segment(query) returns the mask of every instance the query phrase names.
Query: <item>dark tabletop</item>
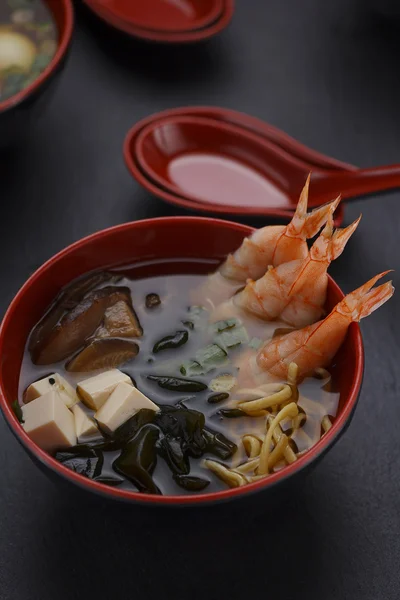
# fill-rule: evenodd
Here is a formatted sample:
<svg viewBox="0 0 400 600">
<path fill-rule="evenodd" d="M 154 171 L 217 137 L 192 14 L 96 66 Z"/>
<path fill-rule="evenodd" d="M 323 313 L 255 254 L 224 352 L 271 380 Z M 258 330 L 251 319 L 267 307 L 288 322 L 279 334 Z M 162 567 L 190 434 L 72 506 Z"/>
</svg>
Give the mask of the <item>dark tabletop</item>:
<svg viewBox="0 0 400 600">
<path fill-rule="evenodd" d="M 198 46 L 174 48 L 122 42 L 79 7 L 72 56 L 51 104 L 17 155 L 1 163 L 0 276 L 0 311 L 4 311 L 21 284 L 44 260 L 80 237 L 111 225 L 140 218 L 183 213 L 147 194 L 130 178 L 120 153 L 124 136 L 131 124 L 152 112 L 181 105 L 210 104 L 225 106 L 259 116 L 315 148 L 349 162 L 364 166 L 399 162 L 400 138 L 400 24 L 381 19 L 368 8 L 369 1 L 341 0 L 240 0 L 231 27 L 215 39 Z M 400 299 L 399 295 L 362 324 L 366 354 L 366 372 L 360 403 L 348 432 L 287 505 L 265 510 L 261 516 L 215 526 L 215 536 L 200 527 L 195 519 L 183 526 L 177 513 L 166 519 L 166 526 L 144 526 L 141 511 L 91 502 L 77 503 L 68 490 L 59 489 L 39 472 L 0 420 L 0 600 L 146 599 L 229 598 L 233 600 L 252 597 L 317 600 L 397 600 L 400 592 L 399 478 L 399 321 Z M 347 292 L 385 268 L 393 268 L 395 285 L 400 267 L 400 196 L 396 193 L 368 198 L 347 207 L 346 223 L 363 211 L 362 224 L 343 255 L 330 271 Z"/>
</svg>

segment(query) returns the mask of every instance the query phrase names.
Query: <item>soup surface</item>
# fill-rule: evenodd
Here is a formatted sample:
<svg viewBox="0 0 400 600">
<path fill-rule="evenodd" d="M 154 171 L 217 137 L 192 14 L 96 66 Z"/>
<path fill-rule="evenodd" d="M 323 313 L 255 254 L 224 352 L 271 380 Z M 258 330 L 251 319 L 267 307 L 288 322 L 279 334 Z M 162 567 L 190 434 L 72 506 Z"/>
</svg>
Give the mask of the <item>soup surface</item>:
<svg viewBox="0 0 400 600">
<path fill-rule="evenodd" d="M 40 75 L 49 64 L 57 51 L 58 41 L 58 31 L 52 15 L 46 4 L 43 0 L 1 0 L 0 5 L 0 102 L 6 100 L 27 87 Z"/>
<path fill-rule="evenodd" d="M 280 333 L 285 326 L 278 322 L 266 322 L 245 313 L 213 317 L 213 306 L 202 299 L 201 290 L 217 263 L 206 261 L 169 261 L 134 266 L 117 271 L 90 289 L 79 280 L 72 284 L 78 292 L 57 298 L 55 313 L 48 312 L 42 321 L 62 324 L 58 332 L 63 345 L 68 337 L 66 314 L 72 322 L 72 310 L 79 318 L 88 316 L 95 293 L 123 293 L 129 296 L 142 332 L 131 340 L 107 329 L 107 318 L 101 317 L 76 351 L 77 342 L 60 350 L 52 328 L 51 335 L 36 328 L 27 344 L 20 375 L 19 404 L 24 405 L 28 388 L 33 383 L 54 373 L 60 374 L 73 386 L 103 371 L 118 368 L 132 379 L 136 388 L 162 410 L 140 410 L 123 425 L 111 432 L 100 427 L 93 439 L 80 441 L 78 446 L 54 452 L 56 457 L 68 467 L 86 476 L 131 490 L 174 495 L 215 491 L 246 483 L 257 477 L 256 469 L 235 471 L 256 457 L 266 433 L 266 424 L 281 407 L 272 406 L 252 417 L 237 406 L 250 391 L 263 383 L 254 381 L 250 364 L 261 343 Z M 300 418 L 280 423 L 280 433 L 291 439 L 285 456 L 294 455 L 294 460 L 318 441 L 336 415 L 339 397 L 334 389 L 334 367 L 329 375 L 324 369 L 314 377 L 307 378 L 295 386 Z M 288 461 L 282 456 L 270 468 L 269 473 L 284 468 Z M 81 349 L 95 340 L 96 353 L 83 354 Z M 98 420 L 96 410 L 79 403 L 87 415 Z M 122 344 L 119 353 L 105 344 L 110 339 Z M 238 287 L 227 283 L 232 295 Z M 126 344 L 136 344 L 132 353 Z M 226 470 L 218 474 L 219 465 Z"/>
</svg>

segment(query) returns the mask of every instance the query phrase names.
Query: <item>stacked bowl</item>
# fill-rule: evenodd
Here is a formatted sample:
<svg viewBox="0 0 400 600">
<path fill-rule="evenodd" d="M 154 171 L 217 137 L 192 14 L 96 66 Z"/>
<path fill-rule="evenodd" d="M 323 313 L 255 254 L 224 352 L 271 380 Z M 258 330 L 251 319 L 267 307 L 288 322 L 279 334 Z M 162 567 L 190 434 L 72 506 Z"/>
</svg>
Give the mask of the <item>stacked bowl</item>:
<svg viewBox="0 0 400 600">
<path fill-rule="evenodd" d="M 85 4 L 102 20 L 111 26 L 133 37 L 153 42 L 168 43 L 188 43 L 197 42 L 211 37 L 218 33 L 228 25 L 232 17 L 234 7 L 233 0 L 184 0 L 178 3 L 171 0 L 120 0 L 84 0 Z"/>
</svg>

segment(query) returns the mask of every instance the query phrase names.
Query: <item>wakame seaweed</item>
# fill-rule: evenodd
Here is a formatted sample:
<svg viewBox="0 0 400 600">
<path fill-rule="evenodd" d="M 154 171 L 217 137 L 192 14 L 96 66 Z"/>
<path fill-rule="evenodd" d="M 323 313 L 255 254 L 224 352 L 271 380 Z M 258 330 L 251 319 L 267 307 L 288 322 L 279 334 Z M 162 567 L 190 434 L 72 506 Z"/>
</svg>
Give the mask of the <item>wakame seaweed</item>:
<svg viewBox="0 0 400 600">
<path fill-rule="evenodd" d="M 217 393 L 213 394 L 207 398 L 207 402 L 211 404 L 214 404 L 219 403 L 228 399 L 230 395 L 228 392 L 220 392 L 222 393 Z"/>
<path fill-rule="evenodd" d="M 102 452 L 83 446 L 79 446 L 79 445 L 64 451 L 60 451 L 56 453 L 55 458 L 65 466 L 71 470 L 86 477 L 93 479 L 101 475 L 104 459 Z"/>
<path fill-rule="evenodd" d="M 22 408 L 17 399 L 12 404 L 11 406 L 14 413 L 20 423 L 24 423 L 23 414 Z"/>
<path fill-rule="evenodd" d="M 203 436 L 205 440 L 206 444 L 206 451 L 224 460 L 231 458 L 237 449 L 237 445 L 231 441 L 225 436 L 220 432 L 216 432 L 208 428 L 204 428 L 203 432 Z"/>
<path fill-rule="evenodd" d="M 160 494 L 161 492 L 151 476 L 155 468 L 157 461 L 156 443 L 159 437 L 159 429 L 151 424 L 145 424 L 137 433 L 131 441 L 126 444 L 121 454 L 113 463 L 113 468 L 119 473 L 131 480 L 141 492 Z"/>
<path fill-rule="evenodd" d="M 185 392 L 194 393 L 203 391 L 207 389 L 207 385 L 205 383 L 188 379 L 184 379 L 175 377 L 164 376 L 148 375 L 147 378 L 148 380 L 156 382 L 161 388 L 176 392 Z"/>
<path fill-rule="evenodd" d="M 236 418 L 248 416 L 245 412 L 240 409 L 232 408 L 234 409 L 221 409 L 218 411 L 223 417 L 230 418 Z"/>
<path fill-rule="evenodd" d="M 200 491 L 206 488 L 210 484 L 210 480 L 194 476 L 186 475 L 180 475 L 178 474 L 173 476 L 174 481 L 182 488 L 188 491 Z"/>
<path fill-rule="evenodd" d="M 175 349 L 180 347 L 187 343 L 189 336 L 188 332 L 185 330 L 181 330 L 172 335 L 167 336 L 163 338 L 156 343 L 153 348 L 153 353 L 157 353 L 166 350 L 171 349 Z"/>
</svg>

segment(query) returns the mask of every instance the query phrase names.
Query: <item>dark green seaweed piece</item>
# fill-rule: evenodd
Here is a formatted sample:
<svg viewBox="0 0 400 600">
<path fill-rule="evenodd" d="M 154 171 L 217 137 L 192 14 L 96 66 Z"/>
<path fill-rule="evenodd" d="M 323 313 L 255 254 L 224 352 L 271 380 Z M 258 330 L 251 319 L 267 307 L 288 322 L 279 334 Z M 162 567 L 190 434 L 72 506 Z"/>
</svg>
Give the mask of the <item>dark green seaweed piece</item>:
<svg viewBox="0 0 400 600">
<path fill-rule="evenodd" d="M 115 487 L 123 483 L 123 479 L 118 478 L 109 476 L 103 476 L 105 477 L 100 476 L 95 478 L 95 481 L 107 485 Z"/>
<path fill-rule="evenodd" d="M 215 404 L 223 401 L 227 399 L 228 399 L 230 394 L 227 392 L 222 392 L 220 393 L 216 393 L 208 397 L 207 402 L 211 404 Z"/>
<path fill-rule="evenodd" d="M 103 454 L 85 446 L 80 446 L 78 445 L 66 451 L 60 451 L 56 453 L 55 458 L 65 466 L 75 472 L 91 479 L 98 477 L 101 473 L 104 461 Z"/>
<path fill-rule="evenodd" d="M 150 293 L 146 295 L 146 296 L 145 302 L 146 308 L 151 309 L 156 307 L 160 305 L 161 301 L 159 295 L 155 293 Z"/>
<path fill-rule="evenodd" d="M 154 470 L 157 461 L 156 444 L 159 437 L 159 429 L 152 424 L 148 424 L 143 426 L 135 436 L 124 448 L 121 454 L 113 463 L 113 468 L 119 473 L 131 480 L 137 486 L 140 491 L 148 493 L 161 494 L 151 475 Z"/>
<path fill-rule="evenodd" d="M 227 418 L 236 418 L 248 416 L 245 412 L 240 409 L 219 409 L 218 413 Z"/>
<path fill-rule="evenodd" d="M 153 353 L 157 353 L 164 350 L 173 349 L 178 348 L 187 343 L 189 336 L 187 330 L 179 330 L 175 334 L 167 336 L 163 338 L 156 343 L 153 348 Z"/>
<path fill-rule="evenodd" d="M 192 321 L 184 320 L 186 321 L 182 321 L 182 324 L 190 330 L 193 330 L 194 328 L 195 327 L 193 322 Z"/>
<path fill-rule="evenodd" d="M 206 488 L 210 484 L 209 480 L 194 476 L 186 475 L 178 475 L 173 476 L 174 481 L 181 487 L 186 490 L 195 492 L 196 491 L 200 491 Z"/>
<path fill-rule="evenodd" d="M 12 403 L 11 407 L 15 415 L 20 423 L 24 423 L 22 408 L 17 399 Z"/>
<path fill-rule="evenodd" d="M 167 435 L 160 440 L 158 447 L 160 454 L 163 457 L 173 474 L 188 474 L 190 470 L 190 466 L 189 459 L 182 449 L 181 443 L 179 439 L 171 437 Z"/>
<path fill-rule="evenodd" d="M 234 455 L 237 450 L 237 445 L 233 442 L 227 438 L 220 432 L 216 432 L 208 428 L 204 428 L 203 435 L 206 442 L 206 451 L 222 459 L 222 460 L 226 460 Z"/>
<path fill-rule="evenodd" d="M 205 416 L 200 412 L 195 410 L 182 408 L 175 406 L 162 406 L 160 411 L 156 414 L 154 423 L 160 428 L 164 435 L 173 438 L 180 440 L 181 447 L 183 452 L 195 457 L 199 457 L 203 454 L 206 445 L 202 433 L 205 423 Z"/>
<path fill-rule="evenodd" d="M 148 380 L 155 381 L 161 388 L 176 392 L 199 392 L 203 391 L 207 389 L 207 385 L 202 382 L 179 378 L 164 376 L 148 375 L 147 378 Z"/>
<path fill-rule="evenodd" d="M 156 413 L 155 411 L 148 409 L 141 409 L 127 421 L 120 426 L 113 432 L 112 437 L 117 440 L 122 444 L 124 444 L 132 439 L 143 426 L 154 421 Z"/>
</svg>

